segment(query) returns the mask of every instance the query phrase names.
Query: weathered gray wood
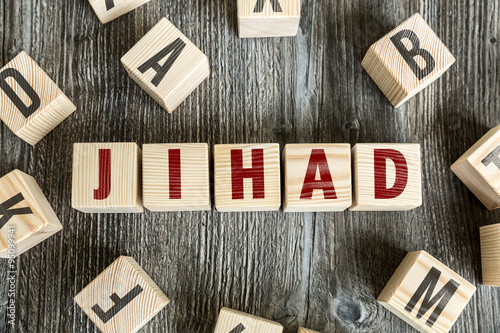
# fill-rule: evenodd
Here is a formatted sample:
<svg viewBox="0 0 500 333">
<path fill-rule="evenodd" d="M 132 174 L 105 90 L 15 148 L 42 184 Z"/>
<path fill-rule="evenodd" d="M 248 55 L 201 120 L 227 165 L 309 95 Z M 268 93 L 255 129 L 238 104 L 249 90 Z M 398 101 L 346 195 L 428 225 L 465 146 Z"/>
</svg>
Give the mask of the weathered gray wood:
<svg viewBox="0 0 500 333">
<path fill-rule="evenodd" d="M 227 306 L 282 322 L 288 332 L 295 332 L 298 325 L 326 332 L 413 332 L 411 328 L 374 301 L 407 251 L 425 249 L 480 288 L 454 327 L 453 332 L 500 332 L 500 289 L 480 287 L 479 226 L 498 222 L 499 211 L 488 212 L 450 171 L 448 166 L 490 128 L 500 123 L 500 4 L 499 0 L 469 1 L 417 1 L 303 0 L 300 29 L 297 38 L 254 39 L 242 40 L 236 37 L 236 1 L 153 1 L 105 26 L 100 24 L 86 0 L 20 1 L 0 0 L 0 39 L 3 65 L 24 48 L 78 106 L 78 111 L 33 148 L 14 136 L 4 125 L 0 125 L 0 175 L 17 167 L 35 177 L 63 223 L 65 230 L 18 258 L 17 327 L 9 332 L 97 332 L 96 328 L 71 299 L 120 254 L 132 255 L 173 302 L 147 325 L 143 332 L 211 332 L 220 307 Z M 247 142 L 390 142 L 419 142 L 423 145 L 424 206 L 414 211 L 392 213 L 320 213 L 316 214 L 252 213 L 148 213 L 141 215 L 86 215 L 70 209 L 71 159 L 72 143 L 89 141 L 184 142 L 234 143 Z M 457 58 L 457 62 L 440 80 L 395 111 L 359 64 L 368 46 L 418 10 Z M 213 74 L 170 116 L 129 78 L 119 60 L 162 16 L 166 16 L 209 56 Z M 0 288 L 0 329 L 5 326 L 6 287 Z M 7 266 L 0 262 L 0 279 L 4 287 Z"/>
</svg>

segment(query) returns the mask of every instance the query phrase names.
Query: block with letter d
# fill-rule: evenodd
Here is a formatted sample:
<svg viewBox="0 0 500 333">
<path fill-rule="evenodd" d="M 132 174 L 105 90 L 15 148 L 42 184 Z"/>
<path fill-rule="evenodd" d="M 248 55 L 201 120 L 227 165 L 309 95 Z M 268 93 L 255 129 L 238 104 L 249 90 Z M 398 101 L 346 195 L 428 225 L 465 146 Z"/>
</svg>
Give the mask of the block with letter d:
<svg viewBox="0 0 500 333">
<path fill-rule="evenodd" d="M 455 62 L 455 58 L 432 30 L 419 13 L 416 13 L 370 47 L 361 64 L 392 104 L 397 107 L 404 103 L 438 78 Z"/>
<path fill-rule="evenodd" d="M 276 322 L 239 311 L 228 308 L 222 308 L 219 314 L 214 332 L 215 333 L 283 333 L 283 326 Z"/>
<path fill-rule="evenodd" d="M 378 297 L 377 301 L 392 312 L 421 332 L 448 332 L 452 327 L 475 292 L 476 288 L 470 283 L 425 251 L 409 252 L 386 286 Z"/>
<path fill-rule="evenodd" d="M 87 213 L 138 213 L 143 212 L 141 179 L 142 152 L 136 143 L 75 143 L 73 154 L 72 197 L 72 208 Z"/>
<path fill-rule="evenodd" d="M 167 111 L 171 112 L 191 94 L 210 73 L 209 62 L 205 54 L 199 49 L 170 22 L 164 17 L 128 52 L 122 57 L 121 61 L 132 78 Z"/>
<path fill-rule="evenodd" d="M 121 16 L 150 1 L 151 0 L 89 0 L 90 3 L 94 11 L 101 23 L 105 24 Z"/>
</svg>

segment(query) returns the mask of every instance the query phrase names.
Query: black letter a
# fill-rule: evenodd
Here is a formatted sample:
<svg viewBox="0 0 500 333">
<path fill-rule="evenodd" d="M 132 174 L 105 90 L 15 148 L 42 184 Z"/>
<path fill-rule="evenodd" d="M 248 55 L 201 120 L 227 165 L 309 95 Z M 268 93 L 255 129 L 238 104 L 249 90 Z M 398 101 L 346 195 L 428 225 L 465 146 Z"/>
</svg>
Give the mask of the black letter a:
<svg viewBox="0 0 500 333">
<path fill-rule="evenodd" d="M 14 104 L 18 108 L 25 118 L 27 118 L 37 110 L 40 106 L 40 97 L 25 79 L 20 72 L 13 68 L 8 68 L 0 73 L 0 87 Z M 5 80 L 10 77 L 12 77 L 24 91 L 31 100 L 32 102 L 30 106 L 25 105 L 24 103 L 16 93 Z"/>
</svg>

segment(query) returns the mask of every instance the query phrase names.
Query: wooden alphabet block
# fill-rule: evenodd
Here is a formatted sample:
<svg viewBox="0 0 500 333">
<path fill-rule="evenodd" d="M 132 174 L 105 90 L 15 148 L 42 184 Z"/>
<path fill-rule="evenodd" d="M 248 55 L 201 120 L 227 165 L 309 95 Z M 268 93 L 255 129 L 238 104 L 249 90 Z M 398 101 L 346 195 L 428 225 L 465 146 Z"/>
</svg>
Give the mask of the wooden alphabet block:
<svg viewBox="0 0 500 333">
<path fill-rule="evenodd" d="M 289 212 L 341 211 L 350 207 L 352 202 L 351 193 L 351 153 L 349 144 L 286 144 L 283 155 L 285 167 L 285 192 L 283 210 Z"/>
<path fill-rule="evenodd" d="M 448 332 L 451 328 L 476 290 L 474 286 L 425 251 L 417 251 L 408 253 L 378 298 L 378 302 L 419 331 L 424 332 Z"/>
<path fill-rule="evenodd" d="M 361 64 L 395 108 L 398 107 L 436 80 L 455 62 L 455 58 L 432 30 L 419 13 L 416 13 L 381 39 L 371 46 Z"/>
<path fill-rule="evenodd" d="M 482 281 L 484 285 L 500 287 L 500 224 L 491 225 L 480 227 L 481 254 L 482 268 Z"/>
<path fill-rule="evenodd" d="M 102 333 L 123 333 L 136 332 L 150 320 L 170 302 L 167 297 L 132 257 L 120 256 L 77 295 L 73 299 L 98 328 Z"/>
<path fill-rule="evenodd" d="M 16 256 L 23 253 L 59 231 L 63 228 L 59 220 L 34 178 L 18 170 L 14 170 L 0 179 L 0 258 L 7 258 L 13 255 Z"/>
<path fill-rule="evenodd" d="M 475 195 L 489 210 L 500 208 L 500 125 L 489 131 L 452 165 L 451 169 L 460 179 Z"/>
<path fill-rule="evenodd" d="M 224 212 L 235 211 L 274 211 L 280 208 L 280 157 L 279 144 L 220 144 L 214 147 L 215 198 L 215 205 L 218 211 Z"/>
<path fill-rule="evenodd" d="M 72 197 L 72 207 L 85 213 L 143 213 L 141 179 L 141 151 L 136 143 L 75 143 L 73 154 Z"/>
<path fill-rule="evenodd" d="M 297 333 L 321 333 L 316 331 L 315 331 L 301 327 L 300 326 Z"/>
<path fill-rule="evenodd" d="M 171 112 L 190 95 L 193 90 L 201 84 L 210 73 L 209 62 L 204 53 L 200 50 L 169 21 L 164 17 L 126 54 L 122 57 L 121 61 L 131 77 L 168 112 Z"/>
<path fill-rule="evenodd" d="M 143 195 L 144 207 L 152 211 L 182 211 L 211 210 L 210 193 L 208 143 L 188 143 L 184 144 L 143 144 Z"/>
<path fill-rule="evenodd" d="M 300 19 L 300 0 L 237 0 L 238 16 L 238 29 L 240 38 L 267 37 L 296 36 Z"/>
<path fill-rule="evenodd" d="M 23 51 L 0 70 L 0 119 L 19 137 L 33 146 L 77 109 L 76 107 L 39 66 Z"/>
<path fill-rule="evenodd" d="M 354 211 L 388 211 L 409 210 L 422 205 L 421 180 L 420 144 L 356 144 L 352 150 L 354 169 L 354 193 L 353 206 L 348 209 Z"/>
<path fill-rule="evenodd" d="M 90 3 L 94 11 L 101 23 L 105 24 L 125 14 L 150 1 L 151 0 L 89 0 Z"/>
<path fill-rule="evenodd" d="M 238 311 L 224 307 L 220 311 L 214 333 L 281 333 L 283 329 L 282 325 L 276 322 Z"/>
</svg>

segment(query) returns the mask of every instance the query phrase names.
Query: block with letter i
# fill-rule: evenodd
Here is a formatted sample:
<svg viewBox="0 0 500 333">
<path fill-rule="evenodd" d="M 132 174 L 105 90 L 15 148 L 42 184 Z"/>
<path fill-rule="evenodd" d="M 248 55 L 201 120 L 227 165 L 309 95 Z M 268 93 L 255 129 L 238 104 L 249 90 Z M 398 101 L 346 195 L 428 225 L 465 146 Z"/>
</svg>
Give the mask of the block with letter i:
<svg viewBox="0 0 500 333">
<path fill-rule="evenodd" d="M 408 253 L 378 298 L 378 302 L 419 331 L 424 332 L 448 332 L 452 327 L 475 292 L 476 288 L 470 283 L 425 251 L 417 251 Z"/>
<path fill-rule="evenodd" d="M 98 328 L 102 333 L 123 333 L 136 332 L 150 320 L 169 303 L 169 299 L 132 257 L 120 256 L 77 295 L 73 299 Z"/>
<path fill-rule="evenodd" d="M 266 319 L 228 308 L 222 308 L 219 314 L 214 333 L 280 333 L 284 331 L 282 325 L 276 322 Z"/>
<path fill-rule="evenodd" d="M 89 0 L 90 3 L 94 11 L 101 23 L 105 24 L 125 14 L 150 1 L 151 0 Z"/>
<path fill-rule="evenodd" d="M 219 144 L 214 146 L 215 199 L 215 205 L 218 211 L 224 212 L 235 211 L 274 211 L 279 209 L 281 196 L 280 171 L 280 157 L 279 144 Z"/>
<path fill-rule="evenodd" d="M 300 0 L 237 0 L 238 14 L 238 29 L 240 38 L 265 37 L 277 37 L 296 36 L 300 20 Z"/>
<path fill-rule="evenodd" d="M 354 193 L 353 204 L 348 210 L 355 211 L 400 211 L 412 209 L 422 205 L 420 144 L 356 144 L 352 150 L 354 181 Z"/>
<path fill-rule="evenodd" d="M 12 258 L 23 253 L 59 231 L 63 228 L 55 213 L 34 178 L 18 170 L 14 170 L 0 179 L 0 258 Z"/>
<path fill-rule="evenodd" d="M 398 107 L 436 80 L 456 61 L 454 57 L 418 12 L 416 13 L 370 47 L 362 62 L 364 68 L 389 100 L 394 107 Z"/>
<path fill-rule="evenodd" d="M 204 143 L 187 143 L 183 144 L 143 144 L 143 199 L 144 207 L 152 211 L 182 211 L 211 210 L 210 195 L 208 144 Z"/>
<path fill-rule="evenodd" d="M 480 227 L 481 256 L 482 268 L 482 283 L 487 286 L 493 286 L 500 287 L 500 224 L 495 224 L 491 225 Z"/>
<path fill-rule="evenodd" d="M 286 144 L 283 155 L 285 168 L 285 191 L 283 209 L 286 212 L 340 211 L 344 210 L 351 206 L 351 153 L 349 144 Z"/>
<path fill-rule="evenodd" d="M 170 113 L 192 93 L 210 73 L 209 62 L 205 54 L 199 49 L 170 22 L 164 17 L 127 53 L 122 57 L 121 61 L 131 77 L 159 104 Z"/>
<path fill-rule="evenodd" d="M 75 143 L 73 154 L 72 197 L 72 207 L 85 213 L 138 213 L 143 212 L 141 179 L 142 155 L 141 151 L 136 143 Z"/>
<path fill-rule="evenodd" d="M 0 70 L 0 119 L 19 137 L 33 146 L 76 110 L 76 107 L 40 67 L 23 51 Z"/>
</svg>

